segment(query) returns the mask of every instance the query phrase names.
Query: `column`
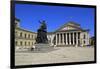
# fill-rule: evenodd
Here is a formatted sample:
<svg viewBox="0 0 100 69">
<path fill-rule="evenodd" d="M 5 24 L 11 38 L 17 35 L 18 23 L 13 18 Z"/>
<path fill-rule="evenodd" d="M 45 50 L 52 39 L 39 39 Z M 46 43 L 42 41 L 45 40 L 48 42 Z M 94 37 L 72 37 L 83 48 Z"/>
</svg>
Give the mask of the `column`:
<svg viewBox="0 0 100 69">
<path fill-rule="evenodd" d="M 53 44 L 52 41 L 52 34 L 50 37 L 51 46 Z"/>
<path fill-rule="evenodd" d="M 67 39 L 68 41 L 67 36 L 67 32 L 66 34 L 66 45 L 68 45 Z"/>
<path fill-rule="evenodd" d="M 59 45 L 61 45 L 61 37 L 59 32 Z"/>
<path fill-rule="evenodd" d="M 76 44 L 78 47 L 78 33 L 76 33 Z"/>
<path fill-rule="evenodd" d="M 71 46 L 71 33 L 69 33 L 69 43 Z"/>
<path fill-rule="evenodd" d="M 83 34 L 86 36 L 85 41 L 85 45 L 89 45 L 89 36 L 87 32 L 85 33 L 87 34 Z"/>
<path fill-rule="evenodd" d="M 74 39 L 74 31 L 73 34 L 73 46 L 75 44 L 74 41 L 75 37 Z"/>
<path fill-rule="evenodd" d="M 80 33 L 80 45 L 83 46 L 83 33 Z"/>
<path fill-rule="evenodd" d="M 64 46 L 64 33 L 62 33 L 62 43 Z"/>
<path fill-rule="evenodd" d="M 83 46 L 84 45 L 83 42 L 83 38 L 80 39 L 81 44 L 79 45 Z"/>
<path fill-rule="evenodd" d="M 57 33 L 56 35 L 56 46 L 57 44 Z"/>
<path fill-rule="evenodd" d="M 89 34 L 87 32 L 87 45 L 89 45 Z"/>
</svg>

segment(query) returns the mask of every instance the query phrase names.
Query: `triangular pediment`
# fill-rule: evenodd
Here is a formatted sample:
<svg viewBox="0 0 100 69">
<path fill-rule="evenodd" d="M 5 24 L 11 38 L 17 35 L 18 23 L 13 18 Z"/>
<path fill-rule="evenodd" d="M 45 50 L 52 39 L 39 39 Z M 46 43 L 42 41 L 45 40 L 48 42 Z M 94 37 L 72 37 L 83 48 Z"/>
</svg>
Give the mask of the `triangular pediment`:
<svg viewBox="0 0 100 69">
<path fill-rule="evenodd" d="M 72 22 L 69 22 L 60 27 L 57 31 L 61 31 L 74 30 L 81 30 L 80 25 Z"/>
<path fill-rule="evenodd" d="M 67 26 L 62 28 L 61 27 L 60 31 L 67 30 L 77 30 L 77 28 L 69 26 Z"/>
</svg>

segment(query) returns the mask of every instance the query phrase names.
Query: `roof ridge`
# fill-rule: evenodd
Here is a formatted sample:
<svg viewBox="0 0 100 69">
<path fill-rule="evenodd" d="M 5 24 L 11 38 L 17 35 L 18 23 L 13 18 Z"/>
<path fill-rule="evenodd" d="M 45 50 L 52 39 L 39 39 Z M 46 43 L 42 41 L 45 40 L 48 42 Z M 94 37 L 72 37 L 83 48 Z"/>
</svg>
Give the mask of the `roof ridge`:
<svg viewBox="0 0 100 69">
<path fill-rule="evenodd" d="M 73 21 L 70 21 L 66 24 L 73 23 L 71 24 L 76 24 L 80 26 L 81 25 Z"/>
</svg>

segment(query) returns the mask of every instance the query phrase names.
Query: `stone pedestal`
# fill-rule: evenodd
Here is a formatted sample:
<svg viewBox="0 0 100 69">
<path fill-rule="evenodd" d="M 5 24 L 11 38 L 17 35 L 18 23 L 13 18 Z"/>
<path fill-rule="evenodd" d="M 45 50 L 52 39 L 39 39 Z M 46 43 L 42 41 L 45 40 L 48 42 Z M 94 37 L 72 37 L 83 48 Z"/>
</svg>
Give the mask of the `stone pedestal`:
<svg viewBox="0 0 100 69">
<path fill-rule="evenodd" d="M 54 46 L 52 46 L 49 44 L 34 44 L 35 48 L 35 51 L 49 51 L 54 49 Z"/>
</svg>

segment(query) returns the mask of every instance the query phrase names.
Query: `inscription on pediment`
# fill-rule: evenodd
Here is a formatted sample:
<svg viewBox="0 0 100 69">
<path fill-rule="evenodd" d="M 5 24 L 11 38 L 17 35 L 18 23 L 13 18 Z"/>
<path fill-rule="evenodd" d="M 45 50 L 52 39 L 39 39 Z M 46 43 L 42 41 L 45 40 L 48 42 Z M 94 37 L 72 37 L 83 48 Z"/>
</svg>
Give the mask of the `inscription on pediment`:
<svg viewBox="0 0 100 69">
<path fill-rule="evenodd" d="M 60 30 L 75 30 L 76 28 L 68 26 L 65 27 Z"/>
</svg>

